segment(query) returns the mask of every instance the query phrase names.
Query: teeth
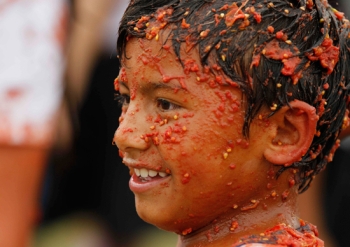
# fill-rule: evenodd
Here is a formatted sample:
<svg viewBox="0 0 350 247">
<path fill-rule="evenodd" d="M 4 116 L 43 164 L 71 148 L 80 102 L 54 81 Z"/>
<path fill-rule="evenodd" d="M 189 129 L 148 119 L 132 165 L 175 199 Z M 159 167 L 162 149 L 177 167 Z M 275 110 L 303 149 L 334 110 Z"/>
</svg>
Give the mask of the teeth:
<svg viewBox="0 0 350 247">
<path fill-rule="evenodd" d="M 141 175 L 141 177 L 145 178 L 148 177 L 148 170 L 147 170 L 144 168 L 143 167 L 140 171 Z"/>
<path fill-rule="evenodd" d="M 150 177 L 154 177 L 157 176 L 158 172 L 151 170 L 150 169 L 148 173 Z"/>
<path fill-rule="evenodd" d="M 150 177 L 156 177 L 158 174 L 159 176 L 164 178 L 164 177 L 168 176 L 168 174 L 164 172 L 159 172 L 152 170 L 148 170 L 144 168 L 139 169 L 135 168 L 134 169 L 135 174 L 139 177 L 145 178 Z"/>
<path fill-rule="evenodd" d="M 164 177 L 166 177 L 168 175 L 164 172 L 159 172 L 159 176 Z"/>
</svg>

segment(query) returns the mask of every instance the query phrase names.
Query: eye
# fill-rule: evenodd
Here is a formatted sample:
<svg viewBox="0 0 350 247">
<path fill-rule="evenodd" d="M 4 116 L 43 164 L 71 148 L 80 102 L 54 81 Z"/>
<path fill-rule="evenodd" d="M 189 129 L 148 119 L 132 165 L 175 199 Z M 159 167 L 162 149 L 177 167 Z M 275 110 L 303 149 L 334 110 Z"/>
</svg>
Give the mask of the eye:
<svg viewBox="0 0 350 247">
<path fill-rule="evenodd" d="M 163 99 L 157 99 L 157 107 L 159 108 L 163 111 L 167 111 L 176 109 L 180 108 L 180 106 L 173 103 L 167 100 Z"/>
<path fill-rule="evenodd" d="M 119 105 L 122 106 L 127 106 L 130 102 L 130 96 L 126 94 L 120 94 L 116 95 L 116 100 L 117 100 Z"/>
</svg>

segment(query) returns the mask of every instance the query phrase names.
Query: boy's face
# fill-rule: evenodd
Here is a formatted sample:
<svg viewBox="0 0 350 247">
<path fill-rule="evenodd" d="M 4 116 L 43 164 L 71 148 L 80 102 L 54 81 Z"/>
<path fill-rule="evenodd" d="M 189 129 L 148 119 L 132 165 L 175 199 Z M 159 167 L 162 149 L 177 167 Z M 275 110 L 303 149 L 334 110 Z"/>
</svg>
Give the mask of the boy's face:
<svg viewBox="0 0 350 247">
<path fill-rule="evenodd" d="M 135 193 L 137 213 L 146 221 L 166 230 L 187 233 L 202 227 L 217 219 L 226 215 L 233 215 L 241 213 L 241 209 L 252 204 L 255 200 L 259 200 L 266 189 L 269 166 L 264 163 L 263 158 L 264 135 L 260 134 L 268 127 L 268 121 L 256 120 L 251 124 L 249 141 L 242 136 L 245 103 L 240 90 L 231 86 L 220 86 L 218 82 L 225 79 L 219 70 L 214 75 L 203 68 L 200 64 L 196 48 L 186 52 L 186 47 L 182 47 L 181 52 L 182 65 L 172 49 L 170 40 L 162 48 L 162 35 L 159 41 L 131 38 L 126 47 L 126 57 L 123 61 L 124 65 L 119 76 L 120 94 L 126 96 L 123 108 L 120 125 L 115 134 L 114 140 L 119 148 L 124 162 L 131 170 L 130 188 Z"/>
</svg>

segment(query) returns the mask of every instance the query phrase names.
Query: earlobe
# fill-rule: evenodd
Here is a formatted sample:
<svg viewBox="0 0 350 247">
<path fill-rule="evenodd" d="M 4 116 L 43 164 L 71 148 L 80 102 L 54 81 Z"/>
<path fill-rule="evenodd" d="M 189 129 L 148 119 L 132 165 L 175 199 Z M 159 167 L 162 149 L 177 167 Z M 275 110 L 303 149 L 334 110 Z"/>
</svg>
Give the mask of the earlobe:
<svg viewBox="0 0 350 247">
<path fill-rule="evenodd" d="M 303 155 L 307 152 L 311 144 L 315 134 L 318 117 L 316 114 L 316 109 L 308 104 L 299 100 L 290 101 L 290 106 L 285 106 L 273 115 L 270 120 L 273 126 L 271 139 L 268 144 L 264 152 L 264 158 L 272 164 L 288 166 L 301 159 Z"/>
</svg>

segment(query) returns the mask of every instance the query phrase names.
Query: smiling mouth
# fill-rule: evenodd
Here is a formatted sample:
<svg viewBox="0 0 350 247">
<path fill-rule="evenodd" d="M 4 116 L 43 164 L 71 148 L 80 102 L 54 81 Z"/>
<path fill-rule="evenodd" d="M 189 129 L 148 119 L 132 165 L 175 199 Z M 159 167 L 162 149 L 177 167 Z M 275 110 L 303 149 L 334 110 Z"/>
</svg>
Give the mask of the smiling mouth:
<svg viewBox="0 0 350 247">
<path fill-rule="evenodd" d="M 158 177 L 163 178 L 164 178 L 170 175 L 164 172 L 158 172 L 153 170 L 149 170 L 144 168 L 139 169 L 135 168 L 134 169 L 135 174 L 139 177 L 141 181 L 146 182 Z"/>
</svg>

